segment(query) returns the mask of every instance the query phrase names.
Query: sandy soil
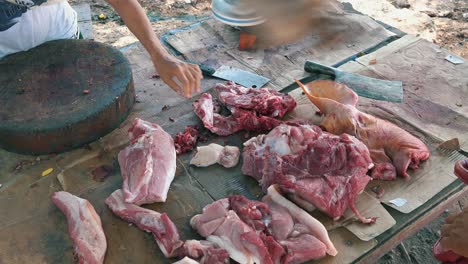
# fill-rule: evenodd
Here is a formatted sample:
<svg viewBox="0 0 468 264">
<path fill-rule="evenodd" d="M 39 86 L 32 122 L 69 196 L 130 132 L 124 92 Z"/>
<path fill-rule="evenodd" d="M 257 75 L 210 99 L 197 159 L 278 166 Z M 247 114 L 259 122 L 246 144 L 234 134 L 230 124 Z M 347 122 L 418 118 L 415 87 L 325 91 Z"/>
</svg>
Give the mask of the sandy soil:
<svg viewBox="0 0 468 264">
<path fill-rule="evenodd" d="M 372 2 L 367 0 L 338 0 L 341 2 L 348 2 L 358 11 L 401 30 L 404 32 L 420 36 L 450 50 L 454 53 L 468 59 L 468 0 L 373 0 Z"/>
</svg>

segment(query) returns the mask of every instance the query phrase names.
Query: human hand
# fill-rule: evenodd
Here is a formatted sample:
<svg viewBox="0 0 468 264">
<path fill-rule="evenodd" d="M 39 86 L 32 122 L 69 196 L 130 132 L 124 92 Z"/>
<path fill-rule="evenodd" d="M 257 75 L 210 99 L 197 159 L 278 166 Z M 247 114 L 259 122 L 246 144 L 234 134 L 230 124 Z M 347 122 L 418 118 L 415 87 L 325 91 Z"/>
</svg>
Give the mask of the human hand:
<svg viewBox="0 0 468 264">
<path fill-rule="evenodd" d="M 203 77 L 201 71 L 197 65 L 184 62 L 170 55 L 166 55 L 154 60 L 153 61 L 155 67 L 158 72 L 161 79 L 175 91 L 180 94 L 188 98 L 190 98 L 195 93 L 200 91 L 200 81 Z"/>
<path fill-rule="evenodd" d="M 446 222 L 441 229 L 441 244 L 443 249 L 447 251 L 450 250 L 459 255 L 466 257 L 468 257 L 468 239 L 466 239 L 466 234 L 468 234 L 468 207 L 463 212 L 447 217 Z"/>
</svg>

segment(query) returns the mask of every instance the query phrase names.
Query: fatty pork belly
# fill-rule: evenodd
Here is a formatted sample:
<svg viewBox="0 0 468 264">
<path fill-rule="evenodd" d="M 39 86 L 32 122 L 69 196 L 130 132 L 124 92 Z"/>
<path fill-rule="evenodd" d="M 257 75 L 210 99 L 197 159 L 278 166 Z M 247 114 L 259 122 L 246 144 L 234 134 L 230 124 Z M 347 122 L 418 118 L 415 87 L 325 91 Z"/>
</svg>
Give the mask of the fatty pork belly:
<svg viewBox="0 0 468 264">
<path fill-rule="evenodd" d="M 318 80 L 305 85 L 300 84 L 305 93 L 314 105 L 324 114 L 324 118 L 321 124 L 328 132 L 335 134 L 347 133 L 356 137 L 364 143 L 369 149 L 373 161 L 375 165 L 371 174 L 374 179 L 389 180 L 395 180 L 397 175 L 406 178 L 410 177 L 407 172 L 408 168 L 415 169 L 419 167 L 420 162 L 429 158 L 430 153 L 427 147 L 422 141 L 403 129 L 390 122 L 378 118 L 360 111 L 356 107 L 358 99 L 357 94 L 345 85 L 326 80 Z"/>
<path fill-rule="evenodd" d="M 244 143 L 242 173 L 258 180 L 264 191 L 273 184 L 277 184 L 282 191 L 291 195 L 300 201 L 310 203 L 337 221 L 349 206 L 362 223 L 374 223 L 376 218 L 364 218 L 355 207 L 356 196 L 361 193 L 371 179 L 366 173 L 373 166 L 367 147 L 355 137 L 345 134 L 338 136 L 322 131 L 319 127 L 311 125 L 280 125 L 272 130 L 269 134 L 255 137 Z"/>
<path fill-rule="evenodd" d="M 228 263 L 229 257 L 227 252 L 208 241 L 189 240 L 184 242 L 180 238 L 179 232 L 175 225 L 167 215 L 132 204 L 125 202 L 122 190 L 116 190 L 107 198 L 105 202 L 114 214 L 126 221 L 134 224 L 142 230 L 151 233 L 160 249 L 166 257 L 188 257 L 199 261 L 196 263 L 207 264 L 221 264 Z"/>
<path fill-rule="evenodd" d="M 106 238 L 102 226 L 100 218 L 91 204 L 86 200 L 73 195 L 67 192 L 62 191 L 56 192 L 52 195 L 52 201 L 65 215 L 67 219 L 69 234 L 74 243 L 74 253 L 78 260 L 78 263 L 95 264 L 104 263 L 104 259 L 107 247 Z"/>
<path fill-rule="evenodd" d="M 190 224 L 204 237 L 228 251 L 231 258 L 238 262 L 247 264 L 252 263 L 260 264 L 269 263 L 302 263 L 306 261 L 323 257 L 327 254 L 336 255 L 337 251 L 330 240 L 327 232 L 323 225 L 303 210 L 288 201 L 272 186 L 263 202 L 250 200 L 243 196 L 235 195 L 209 204 L 203 209 L 203 213 L 193 217 Z"/>
<path fill-rule="evenodd" d="M 282 117 L 296 106 L 295 100 L 289 95 L 281 93 L 271 89 L 265 88 L 256 89 L 252 88 L 246 88 L 228 81 L 227 85 L 221 84 L 216 85 L 215 90 L 217 91 L 219 99 L 227 108 L 232 114 L 228 116 L 224 116 L 219 113 L 220 108 L 210 94 L 206 93 L 193 103 L 195 113 L 202 121 L 205 127 L 212 132 L 222 136 L 226 136 L 242 130 L 262 132 L 268 131 L 282 123 L 278 118 Z"/>
<path fill-rule="evenodd" d="M 174 178 L 176 169 L 176 153 L 172 137 L 162 129 L 159 125 L 136 118 L 129 130 L 129 136 L 131 141 L 130 145 L 121 151 L 118 155 L 118 159 L 120 166 L 123 179 L 123 194 L 127 203 L 133 203 L 138 205 L 159 202 L 165 202 L 170 185 Z"/>
</svg>

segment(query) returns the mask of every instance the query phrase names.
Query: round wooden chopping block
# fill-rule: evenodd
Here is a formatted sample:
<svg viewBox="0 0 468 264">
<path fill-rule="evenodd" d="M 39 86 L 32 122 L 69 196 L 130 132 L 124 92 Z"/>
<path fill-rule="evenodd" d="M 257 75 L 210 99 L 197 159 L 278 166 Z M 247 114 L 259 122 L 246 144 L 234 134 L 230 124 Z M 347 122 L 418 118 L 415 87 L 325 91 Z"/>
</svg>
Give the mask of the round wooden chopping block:
<svg viewBox="0 0 468 264">
<path fill-rule="evenodd" d="M 116 128 L 126 119 L 135 101 L 135 94 L 131 69 L 128 61 L 120 51 L 108 45 L 87 40 L 59 40 L 48 42 L 28 51 L 10 55 L 0 60 L 0 147 L 13 152 L 36 155 L 62 152 L 78 147 L 102 137 Z"/>
</svg>

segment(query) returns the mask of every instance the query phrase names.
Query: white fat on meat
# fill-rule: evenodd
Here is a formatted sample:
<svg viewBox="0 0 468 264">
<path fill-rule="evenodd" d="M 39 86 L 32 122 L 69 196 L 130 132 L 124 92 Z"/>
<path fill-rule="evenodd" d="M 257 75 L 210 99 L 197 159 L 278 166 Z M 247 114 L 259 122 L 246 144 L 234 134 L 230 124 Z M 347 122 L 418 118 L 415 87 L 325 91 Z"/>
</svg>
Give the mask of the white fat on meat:
<svg viewBox="0 0 468 264">
<path fill-rule="evenodd" d="M 178 261 L 173 263 L 174 264 L 198 264 L 200 263 L 190 258 L 186 257 L 184 257 L 184 258 Z"/>
<path fill-rule="evenodd" d="M 334 256 L 338 253 L 336 249 L 330 239 L 327 231 L 323 224 L 317 220 L 305 211 L 293 203 L 288 200 L 279 193 L 276 185 L 273 185 L 268 188 L 268 197 L 270 197 L 273 202 L 287 210 L 287 211 L 304 225 L 307 226 L 310 232 L 323 243 L 326 245 L 328 255 Z"/>
<path fill-rule="evenodd" d="M 205 167 L 213 165 L 217 163 L 227 168 L 235 167 L 239 163 L 240 152 L 239 148 L 234 146 L 223 146 L 213 143 L 206 146 L 197 147 L 197 152 L 190 162 L 190 164 L 194 165 L 198 167 Z"/>
</svg>

